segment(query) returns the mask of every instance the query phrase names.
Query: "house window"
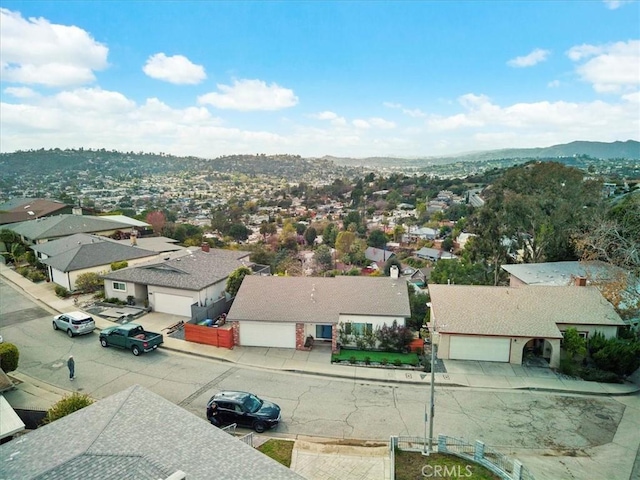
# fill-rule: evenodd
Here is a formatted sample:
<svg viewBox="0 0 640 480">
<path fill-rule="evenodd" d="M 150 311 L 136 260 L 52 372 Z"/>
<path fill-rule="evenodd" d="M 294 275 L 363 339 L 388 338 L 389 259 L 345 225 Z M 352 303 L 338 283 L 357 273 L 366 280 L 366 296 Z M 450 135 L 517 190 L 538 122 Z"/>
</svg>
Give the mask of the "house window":
<svg viewBox="0 0 640 480">
<path fill-rule="evenodd" d="M 347 334 L 352 334 L 357 336 L 361 336 L 367 334 L 371 334 L 373 331 L 373 325 L 370 323 L 346 323 L 345 326 L 345 330 Z"/>
<path fill-rule="evenodd" d="M 121 291 L 126 292 L 126 284 L 122 282 L 113 282 L 113 290 L 117 291 Z"/>
</svg>

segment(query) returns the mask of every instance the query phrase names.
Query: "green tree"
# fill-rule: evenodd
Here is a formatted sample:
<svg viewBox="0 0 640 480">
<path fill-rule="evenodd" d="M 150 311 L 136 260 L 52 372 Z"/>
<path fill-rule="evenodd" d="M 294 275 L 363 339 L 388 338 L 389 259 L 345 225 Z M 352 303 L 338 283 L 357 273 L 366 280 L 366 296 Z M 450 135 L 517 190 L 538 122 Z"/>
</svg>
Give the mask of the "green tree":
<svg viewBox="0 0 640 480">
<path fill-rule="evenodd" d="M 228 235 L 237 241 L 242 241 L 246 240 L 251 232 L 246 226 L 241 223 L 233 223 L 229 228 Z"/>
<path fill-rule="evenodd" d="M 333 256 L 331 250 L 328 246 L 323 244 L 319 246 L 315 251 L 314 255 L 314 259 L 321 271 L 325 271 L 331 269 L 334 263 L 333 260 Z"/>
<path fill-rule="evenodd" d="M 466 258 L 456 259 L 439 260 L 435 265 L 430 276 L 430 283 L 441 284 L 453 283 L 460 285 L 485 285 L 492 284 L 491 280 L 482 264 L 476 263 L 476 264 L 469 262 Z"/>
<path fill-rule="evenodd" d="M 576 328 L 571 327 L 567 329 L 564 333 L 563 346 L 569 358 L 572 360 L 578 355 L 583 356 L 586 354 L 586 340 L 580 336 Z"/>
<path fill-rule="evenodd" d="M 353 232 L 347 231 L 341 231 L 337 236 L 335 244 L 338 255 L 342 258 L 344 255 L 348 255 L 351 251 L 351 247 L 357 236 Z"/>
<path fill-rule="evenodd" d="M 317 233 L 316 229 L 312 226 L 310 226 L 305 230 L 304 235 L 305 240 L 308 245 L 314 245 L 315 240 L 317 237 Z"/>
<path fill-rule="evenodd" d="M 19 350 L 14 344 L 7 342 L 0 344 L 0 368 L 6 373 L 8 373 L 16 370 L 18 366 L 19 360 Z"/>
<path fill-rule="evenodd" d="M 251 275 L 252 273 L 251 269 L 247 267 L 243 266 L 236 269 L 232 272 L 228 276 L 225 289 L 228 294 L 232 296 L 236 295 L 241 285 L 243 280 L 246 275 Z"/>
<path fill-rule="evenodd" d="M 372 230 L 367 239 L 367 245 L 376 248 L 383 249 L 386 245 L 388 241 L 388 237 L 382 230 L 378 229 Z"/>
</svg>

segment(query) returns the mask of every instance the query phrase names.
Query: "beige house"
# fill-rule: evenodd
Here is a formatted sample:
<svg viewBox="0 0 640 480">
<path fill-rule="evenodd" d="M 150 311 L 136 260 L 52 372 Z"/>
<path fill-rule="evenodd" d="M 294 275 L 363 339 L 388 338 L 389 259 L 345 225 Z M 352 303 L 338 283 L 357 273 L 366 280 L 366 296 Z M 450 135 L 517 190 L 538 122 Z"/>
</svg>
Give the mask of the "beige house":
<svg viewBox="0 0 640 480">
<path fill-rule="evenodd" d="M 442 359 L 477 360 L 521 364 L 525 350 L 539 350 L 542 356 L 547 359 L 552 368 L 558 368 L 560 360 L 560 346 L 564 331 L 573 326 L 585 339 L 599 331 L 608 338 L 616 336 L 618 328 L 625 325 L 612 306 L 595 287 L 555 286 L 534 286 L 504 287 L 444 285 L 430 284 L 429 289 L 431 300 L 431 329 L 435 329 L 434 342 L 438 342 L 438 357 Z"/>
</svg>

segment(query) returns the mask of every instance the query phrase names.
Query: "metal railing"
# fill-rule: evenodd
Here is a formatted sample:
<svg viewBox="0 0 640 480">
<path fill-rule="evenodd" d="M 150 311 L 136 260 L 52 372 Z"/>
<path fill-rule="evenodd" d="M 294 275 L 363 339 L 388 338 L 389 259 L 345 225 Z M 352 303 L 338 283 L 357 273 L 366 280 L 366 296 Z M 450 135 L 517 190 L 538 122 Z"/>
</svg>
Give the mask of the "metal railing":
<svg viewBox="0 0 640 480">
<path fill-rule="evenodd" d="M 472 444 L 464 440 L 440 434 L 437 439 L 437 452 L 451 454 L 483 466 L 499 476 L 502 480 L 535 480 L 533 474 L 517 460 L 512 459 L 479 441 Z M 426 439 L 423 437 L 391 436 L 389 445 L 390 457 L 391 480 L 395 479 L 395 449 L 411 452 L 426 452 Z M 429 450 L 433 451 L 433 445 Z"/>
<path fill-rule="evenodd" d="M 226 432 L 232 435 L 235 435 L 236 431 L 237 424 L 235 423 L 230 424 L 230 425 L 220 428 L 221 430 Z"/>
<path fill-rule="evenodd" d="M 254 434 L 255 433 L 251 432 L 247 434 L 237 438 L 241 441 L 252 447 L 253 447 L 253 442 Z"/>
</svg>

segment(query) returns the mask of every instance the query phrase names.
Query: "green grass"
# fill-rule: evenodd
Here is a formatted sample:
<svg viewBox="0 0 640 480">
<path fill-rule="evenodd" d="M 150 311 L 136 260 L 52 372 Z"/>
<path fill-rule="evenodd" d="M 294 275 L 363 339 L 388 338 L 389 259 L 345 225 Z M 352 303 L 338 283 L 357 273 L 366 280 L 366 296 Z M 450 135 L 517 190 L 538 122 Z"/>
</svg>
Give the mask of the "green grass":
<svg viewBox="0 0 640 480">
<path fill-rule="evenodd" d="M 417 365 L 419 360 L 417 354 L 413 353 L 405 353 L 385 352 L 373 351 L 351 350 L 344 349 L 338 354 L 332 354 L 332 361 L 348 361 L 354 356 L 356 361 L 364 362 L 367 356 L 371 360 L 369 361 L 380 363 L 386 358 L 389 365 L 393 365 L 396 359 L 399 359 L 402 364 L 409 365 Z"/>
<path fill-rule="evenodd" d="M 420 453 L 414 452 L 407 452 L 396 450 L 395 455 L 395 472 L 397 480 L 412 480 L 430 477 L 445 480 L 458 480 L 463 477 L 466 480 L 499 480 L 500 477 L 482 466 L 456 456 L 447 454 L 435 453 L 428 456 L 424 456 Z"/>
<path fill-rule="evenodd" d="M 291 460 L 294 442 L 288 440 L 270 439 L 259 447 L 258 450 L 285 466 L 289 468 L 291 464 Z"/>
</svg>

